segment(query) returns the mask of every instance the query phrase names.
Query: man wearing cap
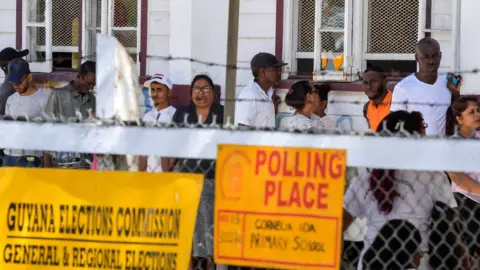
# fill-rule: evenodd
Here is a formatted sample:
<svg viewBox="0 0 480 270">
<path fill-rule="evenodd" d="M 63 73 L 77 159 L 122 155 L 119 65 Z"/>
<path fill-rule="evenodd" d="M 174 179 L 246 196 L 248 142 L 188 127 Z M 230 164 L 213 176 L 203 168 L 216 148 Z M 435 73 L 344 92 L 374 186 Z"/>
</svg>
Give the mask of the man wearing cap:
<svg viewBox="0 0 480 270">
<path fill-rule="evenodd" d="M 63 119 L 76 118 L 78 113 L 84 118 L 90 117 L 90 114 L 95 114 L 96 104 L 96 96 L 90 91 L 96 86 L 96 62 L 92 61 L 86 61 L 79 66 L 75 79 L 64 86 L 53 90 L 44 109 L 45 114 L 50 117 L 54 117 Z M 56 152 L 54 153 L 44 152 L 44 167 L 79 168 L 89 168 L 93 157 L 91 154 L 76 153 L 70 152 Z"/>
<path fill-rule="evenodd" d="M 7 70 L 8 62 L 16 58 L 22 58 L 28 55 L 29 50 L 18 51 L 10 47 L 8 47 L 0 51 L 0 67 L 5 74 L 5 78 L 4 82 L 0 86 L 0 115 L 5 115 L 5 107 L 8 97 L 14 93 L 15 93 L 15 90 L 11 84 L 7 82 L 8 72 Z"/>
<path fill-rule="evenodd" d="M 48 94 L 47 89 L 42 88 L 38 89 L 36 87 L 32 82 L 32 75 L 30 72 L 29 65 L 27 61 L 21 58 L 17 58 L 9 62 L 7 69 L 8 76 L 6 81 L 12 85 L 16 91 L 16 92 L 7 99 L 5 110 L 5 114 L 15 118 L 25 116 L 32 118 L 33 117 L 39 117 L 43 116 L 43 111 L 48 99 Z M 40 167 L 42 164 L 43 151 L 38 151 L 15 149 L 5 149 L 4 153 L 3 166 L 36 167 Z"/>
<path fill-rule="evenodd" d="M 241 90 L 235 105 L 235 124 L 243 126 L 254 127 L 260 127 L 275 128 L 275 120 L 276 108 L 278 105 L 278 97 L 274 93 L 273 86 L 277 85 L 281 79 L 282 67 L 287 64 L 280 62 L 273 54 L 261 52 L 254 56 L 251 61 L 251 68 L 254 79 L 245 88 Z"/>
<path fill-rule="evenodd" d="M 155 74 L 152 78 L 144 83 L 144 87 L 150 88 L 150 96 L 155 106 L 143 116 L 143 121 L 148 122 L 169 123 L 177 111 L 174 107 L 169 105 L 169 101 L 173 85 L 172 81 L 169 77 L 162 74 Z M 162 162 L 169 162 L 167 158 L 162 159 L 159 157 L 151 156 L 147 157 L 145 156 L 139 156 L 139 171 L 158 172 L 162 172 Z"/>
</svg>

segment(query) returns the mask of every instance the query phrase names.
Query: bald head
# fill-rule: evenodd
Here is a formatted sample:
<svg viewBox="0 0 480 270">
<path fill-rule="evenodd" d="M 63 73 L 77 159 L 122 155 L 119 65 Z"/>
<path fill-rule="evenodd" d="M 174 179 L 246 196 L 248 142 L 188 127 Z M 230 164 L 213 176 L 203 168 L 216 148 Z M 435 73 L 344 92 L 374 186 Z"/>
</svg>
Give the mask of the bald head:
<svg viewBox="0 0 480 270">
<path fill-rule="evenodd" d="M 416 49 L 415 58 L 419 65 L 419 72 L 423 73 L 427 73 L 436 74 L 439 68 L 442 56 L 440 49 L 440 45 L 437 40 L 427 37 L 420 40 L 416 45 Z"/>
</svg>

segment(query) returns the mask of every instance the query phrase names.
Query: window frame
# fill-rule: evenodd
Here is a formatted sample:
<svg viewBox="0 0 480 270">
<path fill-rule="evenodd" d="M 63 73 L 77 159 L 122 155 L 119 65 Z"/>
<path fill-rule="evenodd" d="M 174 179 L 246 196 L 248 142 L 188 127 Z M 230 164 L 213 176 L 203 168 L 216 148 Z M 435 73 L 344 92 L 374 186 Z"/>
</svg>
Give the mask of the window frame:
<svg viewBox="0 0 480 270">
<path fill-rule="evenodd" d="M 28 4 L 29 0 L 18 0 L 15 7 L 22 12 L 17 12 L 17 16 L 22 15 L 17 20 L 16 40 L 22 42 L 17 42 L 17 49 L 31 48 L 27 46 L 28 30 L 29 27 L 45 27 L 45 55 L 46 61 L 42 62 L 30 62 L 30 68 L 32 72 L 47 73 L 62 71 L 71 71 L 74 69 L 54 69 L 53 65 L 52 26 L 52 2 L 55 0 L 45 0 L 45 22 L 42 23 L 28 22 Z M 137 44 L 136 61 L 140 76 L 146 76 L 146 64 L 148 29 L 148 0 L 138 0 L 137 5 L 138 10 L 137 13 Z M 79 63 L 84 62 L 84 56 L 87 51 L 86 30 L 86 19 L 87 14 L 86 9 L 88 7 L 87 0 L 81 0 L 81 12 L 80 16 L 78 45 Z M 109 30 L 107 19 L 106 21 L 102 15 L 102 29 L 107 28 L 107 32 L 102 30 L 102 34 L 107 34 L 111 33 L 112 26 Z M 114 0 L 109 1 L 102 1 L 102 10 L 106 7 L 109 12 L 107 4 L 113 4 Z"/>
<path fill-rule="evenodd" d="M 344 65 L 344 71 L 326 71 L 313 76 L 313 81 L 326 81 L 349 82 L 360 80 L 362 71 L 367 67 L 367 60 L 388 60 L 392 61 L 401 60 L 415 60 L 414 54 L 376 54 L 366 53 L 367 43 L 367 23 L 364 19 L 368 14 L 368 0 L 345 0 L 345 25 L 344 52 L 345 56 Z M 459 40 L 461 15 L 460 17 L 461 3 L 458 1 L 452 1 L 452 29 L 426 29 L 428 7 L 435 0 L 419 0 L 419 5 L 418 9 L 419 15 L 418 31 L 417 40 L 425 37 L 427 33 L 444 32 L 450 32 L 453 52 L 453 64 L 452 68 L 456 73 L 460 68 Z M 297 33 L 298 23 L 298 4 L 297 0 L 284 0 L 285 7 L 284 14 L 284 39 L 283 43 L 284 49 L 283 56 L 285 61 L 292 63 L 290 66 L 292 72 L 296 72 L 296 63 L 297 57 L 296 46 L 298 37 Z M 321 62 L 321 52 L 318 47 L 321 42 L 319 35 L 319 31 L 315 31 L 315 36 L 314 69 L 318 69 Z M 319 29 L 321 19 L 317 14 L 323 0 L 316 0 L 315 21 L 315 29 Z"/>
</svg>

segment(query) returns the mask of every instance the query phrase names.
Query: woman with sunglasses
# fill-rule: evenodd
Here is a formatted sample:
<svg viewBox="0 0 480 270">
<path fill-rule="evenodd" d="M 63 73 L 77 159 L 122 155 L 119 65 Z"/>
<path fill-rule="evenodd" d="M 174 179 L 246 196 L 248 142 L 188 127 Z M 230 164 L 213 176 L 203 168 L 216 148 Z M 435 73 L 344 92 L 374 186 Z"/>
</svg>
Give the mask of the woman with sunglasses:
<svg viewBox="0 0 480 270">
<path fill-rule="evenodd" d="M 190 173 L 200 173 L 205 175 L 204 182 L 197 214 L 192 250 L 192 258 L 190 268 L 191 269 L 201 266 L 201 269 L 212 269 L 213 263 L 213 243 L 214 201 L 214 194 L 215 160 L 181 159 L 173 160 L 171 168 L 164 168 L 164 171 L 172 171 L 174 166 L 176 171 Z M 173 116 L 173 122 L 179 126 L 188 125 L 213 125 L 222 126 L 224 109 L 222 105 L 215 103 L 214 83 L 210 77 L 206 75 L 196 75 L 192 81 L 191 86 L 191 103 L 185 107 L 178 110 L 176 115 Z"/>
</svg>

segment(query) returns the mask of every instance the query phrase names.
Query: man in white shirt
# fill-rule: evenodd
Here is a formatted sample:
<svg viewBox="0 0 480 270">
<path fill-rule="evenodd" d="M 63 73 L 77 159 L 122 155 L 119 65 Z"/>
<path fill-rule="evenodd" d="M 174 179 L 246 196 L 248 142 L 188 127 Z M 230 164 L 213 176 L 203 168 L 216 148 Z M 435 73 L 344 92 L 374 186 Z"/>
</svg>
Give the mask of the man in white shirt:
<svg viewBox="0 0 480 270">
<path fill-rule="evenodd" d="M 438 74 L 438 71 L 442 57 L 439 43 L 434 38 L 423 38 L 417 43 L 415 57 L 419 67 L 419 71 L 405 78 L 396 85 L 393 92 L 391 108 L 391 112 L 400 110 L 415 111 L 421 112 L 427 126 L 426 131 L 426 135 L 435 136 L 444 136 L 446 125 L 446 114 L 451 102 L 459 97 L 459 89 L 452 84 L 447 78 L 446 74 Z"/>
<path fill-rule="evenodd" d="M 177 110 L 172 106 L 169 105 L 169 98 L 170 98 L 173 85 L 172 81 L 169 77 L 162 74 L 155 74 L 152 78 L 144 83 L 144 87 L 150 88 L 150 96 L 155 106 L 143 116 L 143 121 L 147 122 L 170 123 Z M 139 156 L 139 171 L 158 172 L 162 172 L 162 163 L 168 162 L 168 159 L 152 156 L 147 157 L 145 156 Z"/>
<path fill-rule="evenodd" d="M 43 115 L 44 108 L 48 100 L 49 95 L 46 89 L 37 89 L 35 85 L 32 82 L 32 75 L 29 68 L 29 63 L 25 60 L 21 58 L 17 58 L 9 62 L 8 67 L 8 74 L 7 81 L 12 84 L 12 85 L 17 92 L 8 97 L 5 109 L 5 114 L 14 118 L 21 117 L 42 117 Z M 3 161 L 3 166 L 34 167 L 41 167 L 42 163 L 43 151 L 38 151 L 15 149 L 5 149 L 5 155 Z"/>
<path fill-rule="evenodd" d="M 276 108 L 280 99 L 274 93 L 273 87 L 279 83 L 281 79 L 282 66 L 288 65 L 280 62 L 273 54 L 261 52 L 254 56 L 251 61 L 251 68 L 254 78 L 240 93 L 235 104 L 235 124 L 248 127 L 267 128 L 275 128 L 275 120 Z"/>
</svg>

